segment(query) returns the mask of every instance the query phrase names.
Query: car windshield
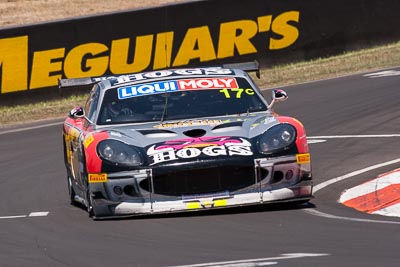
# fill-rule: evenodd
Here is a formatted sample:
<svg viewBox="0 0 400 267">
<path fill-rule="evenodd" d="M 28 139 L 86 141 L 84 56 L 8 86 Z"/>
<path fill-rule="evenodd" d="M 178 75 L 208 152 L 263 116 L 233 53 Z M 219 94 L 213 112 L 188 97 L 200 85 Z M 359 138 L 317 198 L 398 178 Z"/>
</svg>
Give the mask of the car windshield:
<svg viewBox="0 0 400 267">
<path fill-rule="evenodd" d="M 146 122 L 185 119 L 191 119 L 195 118 L 233 115 L 267 110 L 267 106 L 260 98 L 246 79 L 242 78 L 224 77 L 219 78 L 202 78 L 173 80 L 114 88 L 108 89 L 105 93 L 101 106 L 98 121 L 98 125 Z"/>
</svg>

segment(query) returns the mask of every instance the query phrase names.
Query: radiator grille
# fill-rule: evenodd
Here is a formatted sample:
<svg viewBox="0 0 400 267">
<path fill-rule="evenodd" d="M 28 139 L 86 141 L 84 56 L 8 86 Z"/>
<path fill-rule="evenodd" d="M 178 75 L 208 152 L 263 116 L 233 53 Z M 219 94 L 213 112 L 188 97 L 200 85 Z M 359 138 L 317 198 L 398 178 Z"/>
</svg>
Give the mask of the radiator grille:
<svg viewBox="0 0 400 267">
<path fill-rule="evenodd" d="M 171 196 L 178 196 L 194 194 L 201 194 L 226 191 L 234 191 L 255 184 L 255 175 L 253 167 L 237 167 L 231 166 L 229 167 L 224 167 L 201 169 L 173 172 L 166 174 L 153 176 L 153 184 L 154 192 L 152 193 Z M 143 190 L 149 191 L 149 181 L 146 179 L 141 182 L 140 185 Z"/>
</svg>

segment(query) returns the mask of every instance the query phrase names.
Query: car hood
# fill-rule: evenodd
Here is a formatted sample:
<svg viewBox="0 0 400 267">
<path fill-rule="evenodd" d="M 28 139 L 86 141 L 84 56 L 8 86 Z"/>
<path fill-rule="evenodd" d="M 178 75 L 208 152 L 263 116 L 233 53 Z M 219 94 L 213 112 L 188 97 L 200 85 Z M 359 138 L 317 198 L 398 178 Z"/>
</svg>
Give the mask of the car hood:
<svg viewBox="0 0 400 267">
<path fill-rule="evenodd" d="M 128 144 L 140 147 L 146 147 L 153 144 L 167 141 L 193 138 L 226 136 L 231 137 L 241 137 L 246 139 L 250 139 L 261 134 L 274 125 L 279 124 L 279 122 L 276 115 L 269 113 L 259 113 L 255 114 L 206 118 L 191 119 L 175 121 L 154 122 L 148 123 L 117 125 L 102 127 L 97 130 L 108 132 L 109 138 L 119 140 Z"/>
</svg>

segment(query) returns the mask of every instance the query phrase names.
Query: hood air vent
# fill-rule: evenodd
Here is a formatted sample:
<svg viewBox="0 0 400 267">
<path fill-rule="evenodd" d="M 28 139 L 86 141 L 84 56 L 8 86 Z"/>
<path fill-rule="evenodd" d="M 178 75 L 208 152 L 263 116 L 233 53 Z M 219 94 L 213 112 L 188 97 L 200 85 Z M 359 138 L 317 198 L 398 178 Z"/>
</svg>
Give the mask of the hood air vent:
<svg viewBox="0 0 400 267">
<path fill-rule="evenodd" d="M 216 126 L 212 129 L 212 131 L 219 130 L 224 130 L 228 128 L 233 128 L 242 127 L 243 123 L 243 121 L 233 121 L 235 122 L 230 122 L 221 124 Z"/>
<path fill-rule="evenodd" d="M 154 138 L 172 137 L 177 135 L 175 132 L 167 130 L 159 129 L 145 129 L 141 130 L 138 130 L 136 131 L 147 137 Z"/>
<path fill-rule="evenodd" d="M 189 137 L 193 137 L 193 138 L 197 137 L 201 137 L 205 135 L 206 134 L 206 130 L 202 129 L 193 129 L 191 130 L 185 131 L 184 134 L 185 135 Z"/>
</svg>

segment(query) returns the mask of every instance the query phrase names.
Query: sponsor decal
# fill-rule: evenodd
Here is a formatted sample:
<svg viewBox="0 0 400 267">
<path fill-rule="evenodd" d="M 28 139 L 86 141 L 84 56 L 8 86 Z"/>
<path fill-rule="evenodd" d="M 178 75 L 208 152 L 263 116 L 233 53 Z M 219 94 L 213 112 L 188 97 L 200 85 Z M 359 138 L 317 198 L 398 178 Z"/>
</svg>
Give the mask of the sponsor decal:
<svg viewBox="0 0 400 267">
<path fill-rule="evenodd" d="M 155 94 L 165 92 L 170 92 L 177 91 L 178 89 L 177 82 L 175 81 L 170 81 L 166 82 L 152 83 L 147 84 L 130 86 L 122 87 L 118 88 L 118 97 L 119 99 L 123 99 L 140 96 L 144 95 Z"/>
<path fill-rule="evenodd" d="M 81 133 L 82 132 L 78 129 L 74 127 L 72 127 L 68 130 L 68 134 L 72 137 L 74 138 L 78 138 Z"/>
<path fill-rule="evenodd" d="M 88 148 L 90 144 L 94 141 L 94 138 L 92 134 L 90 134 L 84 141 L 83 143 L 86 149 L 87 148 Z"/>
<path fill-rule="evenodd" d="M 237 82 L 235 78 L 205 78 L 201 79 L 186 79 L 169 81 L 163 82 L 151 83 L 136 85 L 132 85 L 118 88 L 118 98 L 123 99 L 135 97 L 145 95 L 156 94 L 166 92 L 172 92 L 180 90 L 212 89 L 229 88 L 237 88 L 238 86 Z"/>
<path fill-rule="evenodd" d="M 171 123 L 164 123 L 157 125 L 154 126 L 154 128 L 162 129 L 165 128 L 169 128 L 186 127 L 191 126 L 210 125 L 217 125 L 222 123 L 222 120 L 217 120 L 219 119 L 211 120 L 208 119 L 204 120 L 190 120 L 177 122 Z"/>
<path fill-rule="evenodd" d="M 185 69 L 171 70 L 163 70 L 150 72 L 127 74 L 116 76 L 112 76 L 98 77 L 92 78 L 93 81 L 98 82 L 104 80 L 109 80 L 112 85 L 116 85 L 124 83 L 137 81 L 141 81 L 145 82 L 146 80 L 158 78 L 169 78 L 167 77 L 176 78 L 181 78 L 186 76 L 201 75 L 199 76 L 218 75 L 232 75 L 235 73 L 228 69 L 224 69 L 220 67 L 208 67 L 206 68 Z"/>
<path fill-rule="evenodd" d="M 215 200 L 209 200 L 201 201 L 203 202 L 197 201 L 187 202 L 186 205 L 187 209 L 196 209 L 205 208 L 222 207 L 227 206 L 227 200 L 225 199 L 219 199 Z"/>
<path fill-rule="evenodd" d="M 151 158 L 151 165 L 180 159 L 193 159 L 201 157 L 249 156 L 253 155 L 250 142 L 243 138 L 239 138 L 226 136 L 220 137 L 212 137 L 190 138 L 168 141 L 156 145 L 152 145 L 147 151 L 147 155 Z"/>
<path fill-rule="evenodd" d="M 298 154 L 296 155 L 296 159 L 298 164 L 305 164 L 310 163 L 310 154 L 308 153 L 304 153 L 306 154 Z"/>
<path fill-rule="evenodd" d="M 107 182 L 108 178 L 107 180 L 107 174 L 105 173 L 92 173 L 88 175 L 88 182 L 91 183 L 102 183 Z"/>
<path fill-rule="evenodd" d="M 186 203 L 187 210 L 188 209 L 200 209 L 201 207 L 201 205 L 199 201 L 193 201 L 195 202 L 190 202 Z"/>
<path fill-rule="evenodd" d="M 262 124 L 265 125 L 271 124 L 277 122 L 277 119 L 275 117 L 271 116 L 272 117 L 266 117 L 266 118 L 262 120 L 258 120 L 254 123 L 251 125 L 251 129 L 253 129 L 258 126 Z"/>
<path fill-rule="evenodd" d="M 122 76 L 118 79 L 128 81 L 159 77 L 163 75 L 175 75 L 179 72 L 159 71 L 147 76 L 139 73 L 148 70 L 157 70 L 188 65 L 194 61 L 207 62 L 254 54 L 284 49 L 293 45 L 298 39 L 300 35 L 299 31 L 300 11 L 290 10 L 281 13 L 267 14 L 254 18 L 240 18 L 236 20 L 222 22 L 218 25 L 201 25 L 194 27 L 189 27 L 181 32 L 169 31 L 155 32 L 144 35 L 129 35 L 116 38 L 112 36 L 108 36 L 106 41 L 89 41 L 85 43 L 76 43 L 71 46 L 59 47 L 60 42 L 52 43 L 46 41 L 46 48 L 35 47 L 30 39 L 37 37 L 32 33 L 28 35 L 14 36 L 0 39 L 0 63 L 1 67 L 0 88 L 2 94 L 12 92 L 57 86 L 59 78 L 101 77 L 108 73 L 116 75 L 128 73 L 137 73 L 130 76 Z M 265 46 L 259 47 L 255 41 L 263 38 Z M 190 68 L 182 75 L 192 74 Z"/>
<path fill-rule="evenodd" d="M 179 88 L 181 90 L 186 90 L 205 89 L 209 89 L 230 88 L 238 88 L 238 85 L 235 78 L 203 78 L 201 79 L 200 79 L 178 80 Z"/>
<path fill-rule="evenodd" d="M 365 77 L 372 78 L 378 78 L 394 76 L 400 76 L 400 71 L 396 70 L 387 70 L 385 71 L 377 72 L 369 74 L 362 75 Z"/>
<path fill-rule="evenodd" d="M 110 136 L 122 137 L 121 133 L 114 131 L 109 131 Z"/>
<path fill-rule="evenodd" d="M 277 121 L 278 120 L 274 117 L 266 117 L 263 124 L 265 125 L 270 124 Z"/>
<path fill-rule="evenodd" d="M 219 136 L 215 137 L 209 137 L 191 138 L 187 138 L 176 140 L 167 141 L 165 142 L 161 145 L 156 148 L 156 149 L 160 149 L 169 148 L 180 149 L 194 147 L 199 147 L 216 146 L 223 145 L 227 143 L 240 143 L 242 142 L 238 139 L 227 136 Z"/>
<path fill-rule="evenodd" d="M 227 206 L 227 200 L 225 199 L 220 199 L 212 201 L 214 202 L 214 207 L 220 207 Z"/>
</svg>

